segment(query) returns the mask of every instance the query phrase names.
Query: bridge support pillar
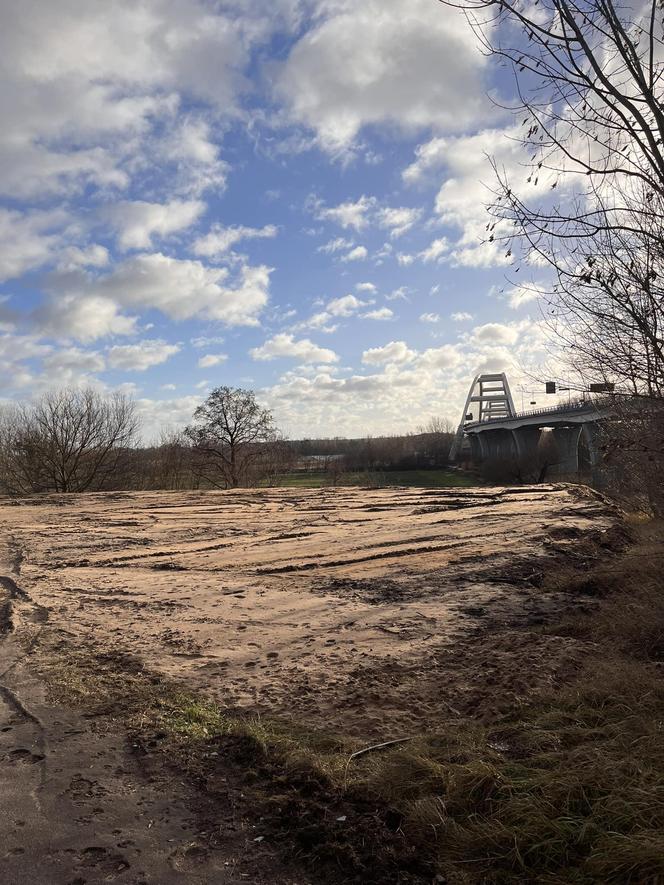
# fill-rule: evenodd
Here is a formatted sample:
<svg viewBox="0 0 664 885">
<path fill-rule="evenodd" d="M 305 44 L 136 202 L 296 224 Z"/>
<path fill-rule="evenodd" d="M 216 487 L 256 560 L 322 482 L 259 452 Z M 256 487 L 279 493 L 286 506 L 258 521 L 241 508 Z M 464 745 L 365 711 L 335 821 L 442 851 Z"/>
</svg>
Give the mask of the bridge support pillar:
<svg viewBox="0 0 664 885">
<path fill-rule="evenodd" d="M 535 461 L 538 456 L 538 449 L 541 433 L 539 426 L 525 425 L 512 431 L 516 449 L 519 459 L 526 461 Z"/>
<path fill-rule="evenodd" d="M 484 447 L 485 453 L 484 458 L 494 461 L 501 461 L 505 462 L 514 460 L 516 456 L 516 444 L 511 430 L 501 429 L 495 429 L 493 430 L 486 430 L 479 434 L 481 443 Z"/>
<path fill-rule="evenodd" d="M 582 432 L 582 436 L 588 456 L 591 482 L 596 487 L 600 488 L 604 479 L 605 482 L 605 477 L 601 468 L 601 459 L 600 442 L 601 432 L 597 423 L 589 422 L 583 425 Z"/>
<path fill-rule="evenodd" d="M 481 442 L 481 434 L 477 434 L 473 433 L 468 435 L 470 445 L 471 459 L 474 464 L 479 464 L 483 459 L 483 454 Z"/>
<path fill-rule="evenodd" d="M 552 434 L 557 450 L 557 461 L 551 465 L 550 473 L 562 477 L 577 477 L 579 470 L 579 441 L 582 430 L 582 426 L 576 425 L 569 427 L 553 427 Z"/>
</svg>

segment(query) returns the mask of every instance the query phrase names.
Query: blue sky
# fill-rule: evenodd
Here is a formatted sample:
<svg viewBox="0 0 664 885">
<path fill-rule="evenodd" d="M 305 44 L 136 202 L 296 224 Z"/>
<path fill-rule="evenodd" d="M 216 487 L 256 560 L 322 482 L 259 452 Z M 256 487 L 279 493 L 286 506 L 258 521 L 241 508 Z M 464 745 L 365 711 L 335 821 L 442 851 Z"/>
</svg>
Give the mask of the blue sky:
<svg viewBox="0 0 664 885">
<path fill-rule="evenodd" d="M 86 384 L 127 391 L 136 398 L 149 439 L 164 425 L 182 425 L 213 385 L 254 387 L 288 436 L 358 435 L 411 431 L 434 415 L 458 419 L 468 385 L 477 371 L 508 371 L 518 400 L 540 389 L 526 375 L 545 358 L 544 332 L 533 290 L 506 280 L 511 268 L 502 248 L 483 242 L 490 154 L 516 178 L 523 178 L 513 120 L 488 99 L 510 93 L 479 50 L 462 16 L 434 0 L 280 0 L 251 3 L 173 0 L 91 3 L 80 0 L 28 0 L 3 7 L 1 34 L 0 139 L 0 374 L 3 400 L 31 398 L 53 385 Z"/>
</svg>

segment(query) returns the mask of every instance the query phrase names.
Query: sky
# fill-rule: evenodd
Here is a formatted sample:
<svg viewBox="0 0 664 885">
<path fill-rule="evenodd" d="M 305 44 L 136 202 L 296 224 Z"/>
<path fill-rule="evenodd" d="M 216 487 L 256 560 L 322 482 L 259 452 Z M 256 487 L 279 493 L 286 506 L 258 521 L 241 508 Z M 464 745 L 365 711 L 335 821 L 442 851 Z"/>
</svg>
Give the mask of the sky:
<svg viewBox="0 0 664 885">
<path fill-rule="evenodd" d="M 462 14 L 433 0 L 126 0 L 91 3 L 87 0 L 5 0 L 0 5 L 0 400 L 30 399 L 55 386 L 87 384 L 128 393 L 137 401 L 146 440 L 189 421 L 194 409 L 215 385 L 252 388 L 289 438 L 394 433 L 414 430 L 436 416 L 458 422 L 468 386 L 476 372 L 508 372 L 517 406 L 547 405 L 542 385 L 529 378 L 546 357 L 545 333 L 537 299 L 538 276 L 519 279 L 502 245 L 484 242 L 492 172 L 489 155 L 516 177 L 524 177 L 514 118 L 499 106 L 510 100 L 512 87 L 482 53 Z"/>
</svg>

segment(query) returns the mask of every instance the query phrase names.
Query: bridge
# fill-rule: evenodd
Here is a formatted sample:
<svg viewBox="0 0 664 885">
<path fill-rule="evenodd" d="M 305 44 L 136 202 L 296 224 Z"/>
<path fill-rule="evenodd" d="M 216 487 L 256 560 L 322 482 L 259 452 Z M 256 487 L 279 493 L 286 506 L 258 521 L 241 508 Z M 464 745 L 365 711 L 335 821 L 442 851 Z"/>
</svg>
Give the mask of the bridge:
<svg viewBox="0 0 664 885">
<path fill-rule="evenodd" d="M 547 476 L 575 478 L 582 472 L 595 474 L 599 460 L 598 439 L 600 423 L 613 415 L 610 405 L 606 400 L 584 399 L 540 409 L 518 412 L 515 408 L 506 373 L 477 375 L 473 380 L 450 454 L 451 460 L 461 460 L 465 448 L 467 457 L 475 464 L 484 463 L 533 465 L 539 462 L 546 463 Z"/>
</svg>

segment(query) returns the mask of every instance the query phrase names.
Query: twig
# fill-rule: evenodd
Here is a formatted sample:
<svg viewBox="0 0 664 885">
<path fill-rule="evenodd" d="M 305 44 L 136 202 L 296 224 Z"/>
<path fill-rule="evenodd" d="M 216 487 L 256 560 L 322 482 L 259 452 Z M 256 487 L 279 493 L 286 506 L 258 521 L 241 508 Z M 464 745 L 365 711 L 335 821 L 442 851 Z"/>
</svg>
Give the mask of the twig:
<svg viewBox="0 0 664 885">
<path fill-rule="evenodd" d="M 350 763 L 353 759 L 370 752 L 406 742 L 412 740 L 413 736 L 395 739 L 384 742 L 366 747 L 355 752 L 350 755 L 347 760 L 344 772 L 344 791 L 347 787 L 347 774 Z"/>
<path fill-rule="evenodd" d="M 350 755 L 348 761 L 372 751 L 384 748 L 389 746 L 406 742 L 412 740 L 412 736 L 396 739 L 395 739 L 366 747 L 355 752 Z"/>
</svg>

